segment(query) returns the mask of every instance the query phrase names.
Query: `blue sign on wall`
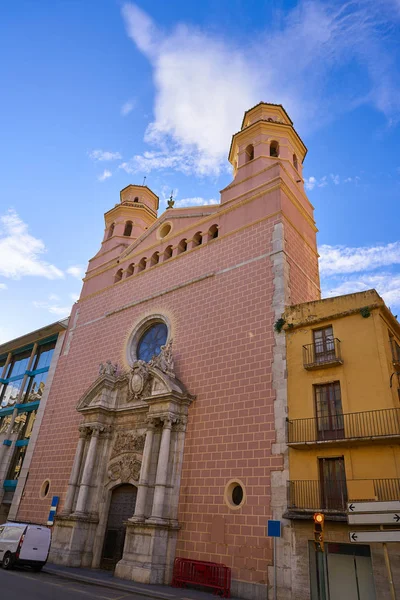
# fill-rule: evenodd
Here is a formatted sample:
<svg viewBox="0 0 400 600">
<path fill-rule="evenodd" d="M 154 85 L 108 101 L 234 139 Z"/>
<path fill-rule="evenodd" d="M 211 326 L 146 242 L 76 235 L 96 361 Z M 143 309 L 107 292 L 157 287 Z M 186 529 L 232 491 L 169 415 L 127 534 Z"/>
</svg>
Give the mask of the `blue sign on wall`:
<svg viewBox="0 0 400 600">
<path fill-rule="evenodd" d="M 267 536 L 270 537 L 281 537 L 281 522 L 278 520 L 268 520 L 267 531 Z"/>
<path fill-rule="evenodd" d="M 59 496 L 53 496 L 49 515 L 47 523 L 48 526 L 52 526 L 54 524 L 54 520 L 59 500 Z"/>
</svg>

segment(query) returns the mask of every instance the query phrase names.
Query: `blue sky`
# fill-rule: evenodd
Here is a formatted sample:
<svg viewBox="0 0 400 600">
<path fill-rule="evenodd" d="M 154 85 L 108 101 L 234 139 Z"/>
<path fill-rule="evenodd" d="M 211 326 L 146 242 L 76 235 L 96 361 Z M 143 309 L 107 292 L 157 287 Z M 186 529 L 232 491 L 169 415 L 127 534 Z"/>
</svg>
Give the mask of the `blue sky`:
<svg viewBox="0 0 400 600">
<path fill-rule="evenodd" d="M 160 197 L 161 213 L 172 188 L 178 205 L 219 201 L 219 191 L 232 179 L 227 157 L 231 135 L 239 129 L 244 111 L 261 100 L 284 104 L 309 150 L 304 171 L 309 198 L 315 207 L 324 296 L 376 287 L 396 314 L 400 309 L 400 254 L 399 215 L 400 177 L 399 135 L 400 105 L 400 0 L 321 1 L 205 0 L 201 2 L 142 0 L 136 4 L 105 0 L 5 0 L 0 8 L 0 130 L 1 134 L 0 155 L 0 343 L 65 316 L 78 295 L 87 261 L 98 250 L 104 229 L 103 213 L 119 200 L 119 190 L 130 183 L 147 183 Z"/>
</svg>

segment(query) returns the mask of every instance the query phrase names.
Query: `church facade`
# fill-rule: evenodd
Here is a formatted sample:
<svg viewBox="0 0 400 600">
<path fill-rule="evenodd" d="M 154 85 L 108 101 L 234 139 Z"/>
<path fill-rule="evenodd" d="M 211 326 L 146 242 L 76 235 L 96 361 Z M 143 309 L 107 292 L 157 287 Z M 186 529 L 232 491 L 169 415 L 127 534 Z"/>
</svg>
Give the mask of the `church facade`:
<svg viewBox="0 0 400 600">
<path fill-rule="evenodd" d="M 314 211 L 304 192 L 301 167 L 307 151 L 283 106 L 261 103 L 245 113 L 240 131 L 233 135 L 229 156 L 233 169 L 233 181 L 222 191 L 219 205 L 168 209 L 158 217 L 158 198 L 148 187 L 131 185 L 121 191 L 120 202 L 105 214 L 105 233 L 99 252 L 90 260 L 79 301 L 74 306 L 61 351 L 18 514 L 19 520 L 46 521 L 51 495 L 60 496 L 50 559 L 63 565 L 112 568 L 119 577 L 147 583 L 170 583 L 175 556 L 223 563 L 232 568 L 232 593 L 247 598 L 261 598 L 272 581 L 272 546 L 266 535 L 267 519 L 281 519 L 287 504 L 288 459 L 285 430 L 287 412 L 285 338 L 274 329 L 286 306 L 320 298 Z M 291 590 L 291 534 L 288 520 L 278 544 L 280 590 Z M 44 480 L 49 482 L 49 497 L 40 494 Z"/>
</svg>

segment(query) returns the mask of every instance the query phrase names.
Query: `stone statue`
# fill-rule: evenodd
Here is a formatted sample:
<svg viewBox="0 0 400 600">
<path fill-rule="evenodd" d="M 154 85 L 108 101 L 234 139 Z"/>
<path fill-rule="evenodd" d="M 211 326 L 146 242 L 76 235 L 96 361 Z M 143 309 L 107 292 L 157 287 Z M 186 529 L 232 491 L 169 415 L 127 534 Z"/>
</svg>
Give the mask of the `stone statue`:
<svg viewBox="0 0 400 600">
<path fill-rule="evenodd" d="M 150 360 L 149 365 L 157 368 L 171 377 L 175 377 L 174 370 L 174 363 L 172 353 L 172 346 L 173 340 L 171 340 L 165 345 L 161 346 L 161 350 L 159 355 L 155 356 Z"/>
<path fill-rule="evenodd" d="M 116 376 L 118 368 L 117 364 L 113 365 L 110 360 L 107 360 L 105 364 L 101 363 L 99 366 L 99 375 L 109 375 Z"/>
</svg>

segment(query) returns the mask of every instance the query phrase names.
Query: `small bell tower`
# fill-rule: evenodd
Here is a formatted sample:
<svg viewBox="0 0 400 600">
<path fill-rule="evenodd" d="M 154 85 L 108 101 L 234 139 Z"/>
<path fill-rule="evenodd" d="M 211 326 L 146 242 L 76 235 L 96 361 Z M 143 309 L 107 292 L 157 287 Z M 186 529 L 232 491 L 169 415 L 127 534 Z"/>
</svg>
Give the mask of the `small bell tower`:
<svg viewBox="0 0 400 600">
<path fill-rule="evenodd" d="M 276 105 L 262 102 L 245 112 L 240 132 L 233 134 L 229 156 L 229 160 L 233 167 L 234 183 L 238 183 L 279 162 L 287 171 L 296 184 L 303 189 L 302 164 L 308 150 L 294 128 L 291 120 L 282 105 Z"/>
<path fill-rule="evenodd" d="M 157 218 L 157 212 L 159 205 L 159 197 L 146 186 L 134 185 L 131 184 L 120 191 L 120 202 L 105 214 L 105 231 L 104 236 L 100 250 L 90 262 L 88 272 L 117 257 L 155 222 Z"/>
</svg>

